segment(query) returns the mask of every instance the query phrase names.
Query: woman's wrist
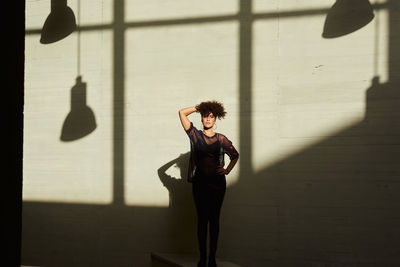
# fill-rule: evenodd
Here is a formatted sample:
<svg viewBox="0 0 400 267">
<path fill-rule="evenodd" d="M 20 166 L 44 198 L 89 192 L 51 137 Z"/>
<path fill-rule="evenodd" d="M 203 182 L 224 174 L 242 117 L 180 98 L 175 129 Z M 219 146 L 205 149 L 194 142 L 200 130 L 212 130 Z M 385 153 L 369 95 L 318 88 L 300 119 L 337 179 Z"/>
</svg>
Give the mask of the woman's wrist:
<svg viewBox="0 0 400 267">
<path fill-rule="evenodd" d="M 184 108 L 180 110 L 180 112 L 187 116 L 194 112 L 198 112 L 197 111 L 195 107 L 186 107 L 188 108 Z"/>
</svg>

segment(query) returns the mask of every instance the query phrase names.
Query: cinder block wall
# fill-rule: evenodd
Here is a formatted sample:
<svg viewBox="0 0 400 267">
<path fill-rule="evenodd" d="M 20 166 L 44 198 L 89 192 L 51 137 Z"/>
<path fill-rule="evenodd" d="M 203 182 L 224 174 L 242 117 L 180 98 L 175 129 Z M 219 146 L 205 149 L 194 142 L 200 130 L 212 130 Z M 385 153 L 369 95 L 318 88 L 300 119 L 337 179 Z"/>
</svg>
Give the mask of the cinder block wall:
<svg viewBox="0 0 400 267">
<path fill-rule="evenodd" d="M 397 1 L 381 0 L 371 1 L 375 17 L 370 23 L 353 33 L 330 39 L 322 37 L 327 15 L 336 1 L 255 0 L 221 1 L 94 0 L 90 1 L 71 0 L 66 3 L 74 13 L 78 28 L 66 38 L 51 44 L 40 44 L 43 25 L 51 9 L 51 1 L 26 1 L 24 141 L 22 260 L 23 265 L 58 266 L 150 266 L 150 252 L 196 253 L 196 221 L 190 186 L 184 179 L 188 161 L 189 141 L 180 124 L 177 110 L 213 99 L 224 103 L 228 113 L 227 119 L 217 122 L 217 131 L 227 135 L 240 152 L 240 160 L 232 173 L 227 176 L 228 186 L 221 217 L 221 230 L 218 256 L 246 266 L 396 266 L 400 264 L 399 189 L 400 127 L 399 123 L 400 9 Z M 334 25 L 340 29 L 366 15 L 356 10 L 369 1 L 354 1 L 351 18 Z M 200 115 L 194 114 L 189 117 L 196 127 L 201 128 Z M 64 2 L 53 0 L 53 7 Z"/>
</svg>

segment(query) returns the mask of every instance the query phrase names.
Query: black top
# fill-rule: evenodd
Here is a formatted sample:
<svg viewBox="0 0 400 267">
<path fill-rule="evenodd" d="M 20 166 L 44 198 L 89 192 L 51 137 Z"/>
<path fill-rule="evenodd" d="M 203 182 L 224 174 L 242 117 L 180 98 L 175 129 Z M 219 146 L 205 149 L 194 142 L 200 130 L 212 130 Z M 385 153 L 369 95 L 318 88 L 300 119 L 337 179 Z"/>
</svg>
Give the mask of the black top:
<svg viewBox="0 0 400 267">
<path fill-rule="evenodd" d="M 190 139 L 191 151 L 187 178 L 189 182 L 195 182 L 204 183 L 215 188 L 224 188 L 226 185 L 225 175 L 217 174 L 216 170 L 218 166 L 224 166 L 224 154 L 227 153 L 231 160 L 239 157 L 239 154 L 232 144 L 232 143 L 224 134 L 216 133 L 210 137 L 206 135 L 200 130 L 193 126 L 191 121 L 190 127 L 186 132 Z"/>
</svg>

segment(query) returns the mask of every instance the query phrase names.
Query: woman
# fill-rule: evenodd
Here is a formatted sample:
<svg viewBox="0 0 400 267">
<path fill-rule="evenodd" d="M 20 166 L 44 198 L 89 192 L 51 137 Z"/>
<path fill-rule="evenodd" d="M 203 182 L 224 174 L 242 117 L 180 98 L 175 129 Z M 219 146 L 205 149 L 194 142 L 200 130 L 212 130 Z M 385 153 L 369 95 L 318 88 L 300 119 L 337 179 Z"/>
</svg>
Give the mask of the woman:
<svg viewBox="0 0 400 267">
<path fill-rule="evenodd" d="M 222 104 L 216 101 L 209 101 L 203 102 L 194 107 L 190 107 L 179 110 L 179 114 L 182 125 L 190 139 L 191 149 L 188 176 L 188 181 L 193 183 L 192 188 L 197 214 L 197 232 L 200 255 L 200 259 L 198 263 L 198 267 L 206 266 L 207 258 L 206 250 L 207 236 L 207 227 L 209 223 L 210 240 L 208 264 L 209 267 L 217 266 L 215 258 L 216 254 L 219 231 L 219 216 L 226 188 L 226 182 L 225 175 L 229 174 L 232 169 L 238 160 L 239 154 L 232 144 L 232 142 L 223 134 L 214 132 L 213 129 L 217 117 L 220 119 L 225 117 L 226 113 Z M 194 112 L 199 112 L 202 118 L 203 130 L 197 130 L 186 116 Z M 231 160 L 227 168 L 224 168 L 224 154 L 227 153 Z"/>
</svg>

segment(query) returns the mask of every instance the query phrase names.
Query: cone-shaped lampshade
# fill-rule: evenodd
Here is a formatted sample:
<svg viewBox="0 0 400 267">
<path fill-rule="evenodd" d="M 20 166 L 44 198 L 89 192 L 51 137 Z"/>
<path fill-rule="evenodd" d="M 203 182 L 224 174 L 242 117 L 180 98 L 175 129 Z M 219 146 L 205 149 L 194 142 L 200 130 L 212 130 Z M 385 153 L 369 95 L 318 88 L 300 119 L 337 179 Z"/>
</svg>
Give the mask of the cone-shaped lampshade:
<svg viewBox="0 0 400 267">
<path fill-rule="evenodd" d="M 42 29 L 40 42 L 43 44 L 47 44 L 56 42 L 66 37 L 74 31 L 77 27 L 74 13 L 67 5 L 65 0 L 51 0 L 51 12 L 47 18 Z"/>
<path fill-rule="evenodd" d="M 76 84 L 72 87 L 71 92 L 71 110 L 67 116 L 65 120 L 63 125 L 60 139 L 63 141 L 73 141 L 84 137 L 89 134 L 96 129 L 97 126 L 94 114 L 90 107 L 86 106 L 86 83 L 83 83 L 80 76 L 76 80 Z"/>
<path fill-rule="evenodd" d="M 368 24 L 374 17 L 373 10 L 371 5 L 368 0 L 337 0 L 330 10 L 326 18 L 324 29 L 322 36 L 325 38 L 333 38 L 338 37 L 354 32 Z"/>
</svg>

